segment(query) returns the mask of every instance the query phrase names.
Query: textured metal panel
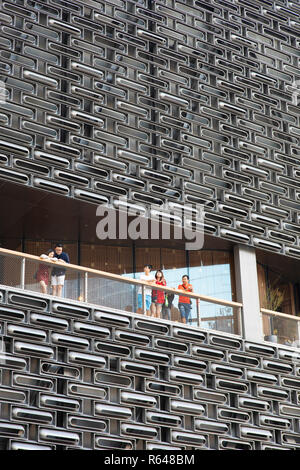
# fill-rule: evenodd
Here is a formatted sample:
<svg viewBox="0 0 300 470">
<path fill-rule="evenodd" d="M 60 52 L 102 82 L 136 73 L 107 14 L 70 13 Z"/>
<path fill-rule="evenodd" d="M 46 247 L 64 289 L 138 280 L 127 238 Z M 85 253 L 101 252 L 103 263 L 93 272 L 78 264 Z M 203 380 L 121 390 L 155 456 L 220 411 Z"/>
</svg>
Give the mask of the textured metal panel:
<svg viewBox="0 0 300 470">
<path fill-rule="evenodd" d="M 0 32 L 1 40 L 0 80 L 5 83 L 6 92 L 0 115 L 0 179 L 96 204 L 107 202 L 118 208 L 120 194 L 142 210 L 144 204 L 171 202 L 176 207 L 197 202 L 205 205 L 205 232 L 218 237 L 300 258 L 299 241 L 300 186 L 299 179 L 299 108 L 293 83 L 299 77 L 299 8 L 296 3 L 283 0 L 233 2 L 220 0 L 198 1 L 157 0 L 89 2 L 7 0 L 1 4 Z M 299 426 L 299 355 L 281 346 L 268 346 L 223 335 L 163 324 L 152 320 L 69 302 L 49 299 L 2 289 L 0 294 L 2 323 L 6 350 L 0 354 L 1 439 L 9 449 L 47 449 L 65 448 L 162 450 L 204 448 L 235 449 L 298 449 L 300 441 Z"/>
<path fill-rule="evenodd" d="M 121 194 L 133 202 L 148 204 L 152 201 L 162 205 L 166 200 L 181 204 L 198 200 L 206 205 L 205 230 L 214 235 L 291 256 L 300 256 L 297 225 L 299 213 L 298 153 L 300 126 L 295 83 L 299 75 L 297 40 L 299 7 L 295 3 L 284 0 L 241 2 L 191 1 L 187 3 L 174 0 L 157 1 L 85 3 L 31 2 L 27 0 L 6 0 L 1 6 L 0 31 L 2 42 L 0 79 L 5 83 L 5 103 L 1 103 L 0 130 L 0 178 L 95 203 L 106 201 L 113 204 Z"/>
<path fill-rule="evenodd" d="M 107 311 L 88 304 L 80 310 L 76 301 L 58 303 L 53 298 L 45 296 L 45 313 L 28 313 L 27 299 L 17 311 L 11 307 L 18 289 L 7 288 L 2 303 L 4 315 L 2 321 L 6 348 L 1 357 L 0 392 L 1 407 L 0 434 L 3 445 L 8 449 L 80 448 L 85 449 L 229 449 L 260 450 L 272 448 L 299 449 L 299 359 L 298 354 L 280 345 L 266 346 L 221 334 L 170 324 L 167 330 L 160 331 L 160 321 L 146 317 L 138 318 L 133 314 Z M 78 314 L 88 316 L 89 321 L 69 320 L 72 310 Z M 107 319 L 107 326 L 98 324 L 101 318 Z M 69 335 L 63 333 L 67 325 L 71 326 Z M 40 336 L 40 341 L 31 339 L 31 334 Z M 40 298 L 32 294 L 31 303 Z"/>
</svg>

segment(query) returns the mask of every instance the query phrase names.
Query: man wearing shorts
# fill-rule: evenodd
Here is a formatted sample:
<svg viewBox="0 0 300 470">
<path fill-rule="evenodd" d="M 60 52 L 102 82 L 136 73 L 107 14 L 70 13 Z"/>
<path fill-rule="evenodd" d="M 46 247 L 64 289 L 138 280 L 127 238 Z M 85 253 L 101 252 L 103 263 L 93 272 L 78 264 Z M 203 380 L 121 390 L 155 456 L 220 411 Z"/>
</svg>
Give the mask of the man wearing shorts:
<svg viewBox="0 0 300 470">
<path fill-rule="evenodd" d="M 190 297 L 182 295 L 180 295 L 179 298 L 178 307 L 180 312 L 181 318 L 182 323 L 187 323 L 190 319 L 191 305 L 191 301 Z M 182 275 L 182 284 L 178 286 L 178 289 L 183 290 L 187 292 L 193 292 L 193 288 L 191 284 L 189 284 L 189 277 L 188 275 L 184 275 L 183 277 Z"/>
<path fill-rule="evenodd" d="M 140 279 L 140 280 L 148 283 L 149 284 L 154 284 L 155 279 L 153 274 L 151 274 L 151 272 L 152 266 L 148 264 L 144 266 L 144 273 L 141 274 Z M 147 316 L 151 316 L 151 309 L 150 311 L 152 300 L 152 289 L 146 287 L 145 290 L 146 308 L 146 312 Z M 142 293 L 142 289 L 143 288 L 139 287 L 138 296 L 138 313 L 142 313 L 143 311 Z"/>
<path fill-rule="evenodd" d="M 62 267 L 58 266 L 52 269 L 51 278 L 52 294 L 55 296 L 61 297 L 62 295 L 62 290 L 64 283 L 66 270 Z M 55 256 L 58 260 L 58 263 L 70 263 L 69 257 L 67 253 L 63 252 L 63 245 L 59 243 L 58 242 L 55 246 Z"/>
</svg>

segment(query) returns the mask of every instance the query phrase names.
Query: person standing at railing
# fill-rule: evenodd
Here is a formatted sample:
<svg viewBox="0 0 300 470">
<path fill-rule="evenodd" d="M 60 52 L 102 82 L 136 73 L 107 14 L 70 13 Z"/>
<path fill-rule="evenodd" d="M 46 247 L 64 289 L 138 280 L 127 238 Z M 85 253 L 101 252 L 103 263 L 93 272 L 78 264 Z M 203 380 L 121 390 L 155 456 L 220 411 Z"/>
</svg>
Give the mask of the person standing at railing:
<svg viewBox="0 0 300 470">
<path fill-rule="evenodd" d="M 152 289 L 152 297 L 151 312 L 151 316 L 158 318 L 160 318 L 162 307 L 164 303 L 165 299 L 165 295 L 164 291 Z M 155 284 L 158 285 L 162 286 L 166 286 L 166 281 L 164 277 L 162 270 L 158 270 L 155 275 Z"/>
<path fill-rule="evenodd" d="M 64 285 L 66 268 L 61 267 L 59 266 L 52 269 L 51 278 L 52 294 L 56 296 L 61 297 L 62 295 L 62 290 Z M 55 256 L 58 260 L 58 262 L 63 263 L 70 263 L 69 257 L 67 253 L 63 252 L 63 246 L 61 243 L 57 243 L 54 250 L 55 252 Z"/>
<path fill-rule="evenodd" d="M 171 309 L 175 294 L 167 293 L 165 295 L 165 300 L 163 305 L 162 306 L 162 318 L 164 319 L 171 320 Z"/>
<path fill-rule="evenodd" d="M 190 318 L 191 306 L 192 302 L 190 297 L 182 295 L 180 295 L 179 298 L 178 307 L 180 312 L 181 318 L 182 323 L 189 323 L 187 322 L 192 320 Z M 182 275 L 182 284 L 178 286 L 178 289 L 183 290 L 187 292 L 193 292 L 193 287 L 189 282 L 189 277 L 188 275 L 184 275 L 183 277 Z"/>
<path fill-rule="evenodd" d="M 48 285 L 49 281 L 49 265 L 45 264 L 40 264 L 36 273 L 35 272 L 35 277 L 37 281 L 38 281 L 40 285 L 40 289 L 41 293 L 47 294 Z M 53 249 L 49 249 L 46 254 L 44 254 L 40 255 L 40 258 L 44 260 L 50 260 L 54 261 L 58 260 L 55 257 L 55 253 Z"/>
<path fill-rule="evenodd" d="M 151 272 L 152 266 L 148 264 L 147 263 L 144 267 L 144 271 L 140 276 L 140 280 L 145 282 L 148 284 L 154 284 L 155 280 L 154 276 Z M 145 289 L 146 311 L 147 316 L 151 316 L 151 311 L 150 311 L 152 299 L 152 289 L 146 287 Z M 138 294 L 138 313 L 143 313 L 142 287 L 139 287 Z"/>
</svg>

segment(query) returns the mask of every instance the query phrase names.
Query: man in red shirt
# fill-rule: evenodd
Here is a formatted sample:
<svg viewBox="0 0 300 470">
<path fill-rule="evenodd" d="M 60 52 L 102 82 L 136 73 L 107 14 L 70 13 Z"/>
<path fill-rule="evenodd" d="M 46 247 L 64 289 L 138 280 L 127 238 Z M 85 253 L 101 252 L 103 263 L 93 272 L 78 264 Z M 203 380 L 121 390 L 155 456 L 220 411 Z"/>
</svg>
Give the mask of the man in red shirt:
<svg viewBox="0 0 300 470">
<path fill-rule="evenodd" d="M 180 294 L 179 299 L 178 307 L 181 315 L 181 319 L 183 323 L 187 323 L 190 318 L 191 305 L 191 301 L 190 297 L 182 295 L 181 296 Z M 183 290 L 187 292 L 193 292 L 193 288 L 191 284 L 189 284 L 189 277 L 188 275 L 184 275 L 183 277 L 182 275 L 182 284 L 178 286 L 178 289 Z"/>
</svg>

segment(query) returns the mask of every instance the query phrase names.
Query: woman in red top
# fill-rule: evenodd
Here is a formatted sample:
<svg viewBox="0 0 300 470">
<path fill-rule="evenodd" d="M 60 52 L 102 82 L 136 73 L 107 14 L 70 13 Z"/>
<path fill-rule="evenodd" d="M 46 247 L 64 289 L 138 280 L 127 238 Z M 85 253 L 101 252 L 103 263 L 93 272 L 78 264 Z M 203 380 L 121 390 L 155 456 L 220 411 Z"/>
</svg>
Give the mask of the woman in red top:
<svg viewBox="0 0 300 470">
<path fill-rule="evenodd" d="M 164 291 L 160 290 L 156 290 L 154 289 L 153 288 L 152 293 L 151 315 L 157 318 L 160 318 L 161 310 L 165 300 L 165 295 Z M 162 286 L 166 286 L 166 281 L 164 277 L 162 270 L 158 270 L 155 275 L 155 284 Z"/>
<path fill-rule="evenodd" d="M 46 264 L 40 264 L 36 273 L 36 279 L 39 283 L 40 285 L 40 289 L 41 293 L 47 293 L 48 284 L 49 280 L 49 268 L 50 266 Z M 47 254 L 42 254 L 40 257 L 41 259 L 48 260 L 52 259 L 53 261 L 57 259 L 55 258 L 54 257 L 55 253 L 53 249 L 49 249 L 51 250 L 48 250 Z"/>
</svg>

